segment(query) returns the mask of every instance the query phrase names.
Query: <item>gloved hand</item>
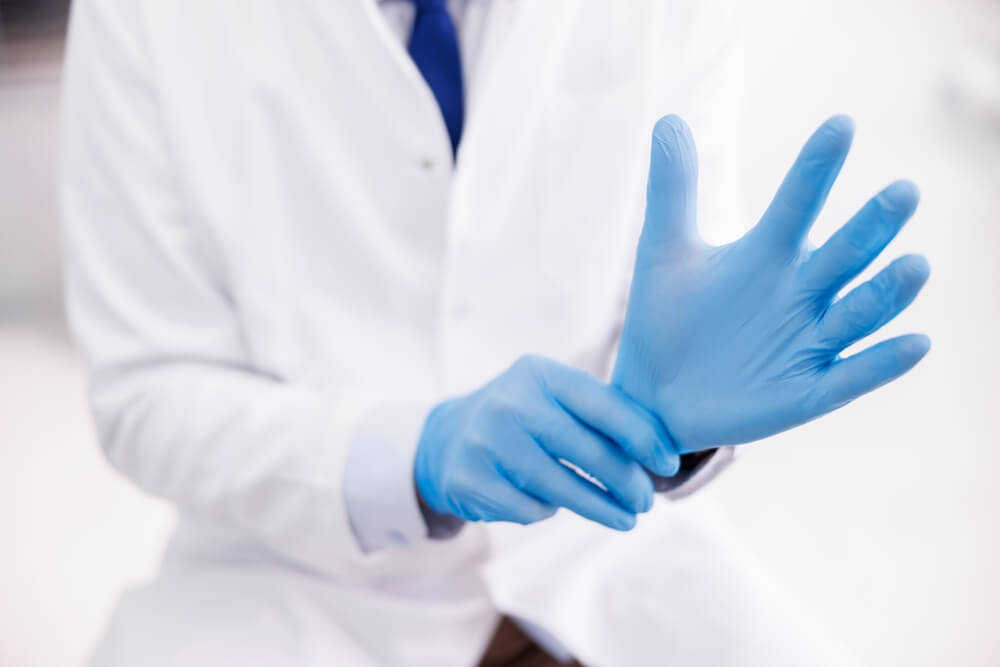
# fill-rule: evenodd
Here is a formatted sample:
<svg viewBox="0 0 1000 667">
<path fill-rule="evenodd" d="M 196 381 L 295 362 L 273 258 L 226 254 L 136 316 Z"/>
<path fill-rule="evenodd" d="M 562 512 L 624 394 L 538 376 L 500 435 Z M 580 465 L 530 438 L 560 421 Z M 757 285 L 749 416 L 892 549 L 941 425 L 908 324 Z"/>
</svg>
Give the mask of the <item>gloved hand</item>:
<svg viewBox="0 0 1000 667">
<path fill-rule="evenodd" d="M 642 466 L 666 476 L 675 474 L 681 462 L 661 424 L 649 413 L 615 389 L 584 372 L 539 357 L 524 357 L 496 379 L 469 395 L 442 402 L 429 413 L 416 453 L 414 469 L 417 489 L 424 503 L 433 511 L 471 521 L 508 521 L 526 524 L 545 519 L 561 507 L 620 531 L 634 527 L 636 513 L 647 511 L 652 505 L 654 488 Z M 606 492 L 559 461 L 571 463 L 606 488 Z"/>
<path fill-rule="evenodd" d="M 890 339 L 844 359 L 839 356 L 845 348 L 878 330 L 910 304 L 928 277 L 930 267 L 922 256 L 900 257 L 874 277 L 837 300 L 838 292 L 881 253 L 915 209 L 918 195 L 914 184 L 896 181 L 868 203 L 819 249 L 809 250 L 805 239 L 848 153 L 854 126 L 848 117 L 830 118 L 808 141 L 760 222 L 740 240 L 718 248 L 706 245 L 696 233 L 696 153 L 688 128 L 678 117 L 667 116 L 654 129 L 646 215 L 638 250 L 626 322 L 612 383 L 657 414 L 682 452 L 748 442 L 783 431 L 836 409 L 907 372 L 928 352 L 930 339 L 918 334 Z"/>
</svg>

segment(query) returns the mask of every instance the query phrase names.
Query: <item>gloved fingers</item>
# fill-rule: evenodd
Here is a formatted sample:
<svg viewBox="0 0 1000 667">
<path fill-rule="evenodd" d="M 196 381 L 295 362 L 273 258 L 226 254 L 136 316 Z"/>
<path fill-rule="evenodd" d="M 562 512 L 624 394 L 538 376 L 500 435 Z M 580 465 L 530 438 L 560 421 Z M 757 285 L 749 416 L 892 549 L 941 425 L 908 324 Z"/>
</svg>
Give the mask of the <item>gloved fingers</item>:
<svg viewBox="0 0 1000 667">
<path fill-rule="evenodd" d="M 543 502 L 517 488 L 506 479 L 499 478 L 491 481 L 479 480 L 460 496 L 461 516 L 469 520 L 492 521 L 508 521 L 524 525 L 531 524 L 549 518 L 555 514 L 558 508 Z"/>
<path fill-rule="evenodd" d="M 823 206 L 849 151 L 854 132 L 854 124 L 851 118 L 844 116 L 834 116 L 821 125 L 808 140 L 788 173 L 758 225 L 750 232 L 751 236 L 778 254 L 793 254 L 797 252 Z"/>
<path fill-rule="evenodd" d="M 841 350 L 879 329 L 901 312 L 912 302 L 929 277 L 930 268 L 925 258 L 919 255 L 907 255 L 896 260 L 870 280 L 858 286 L 832 305 L 819 323 L 820 338 L 832 349 Z"/>
<path fill-rule="evenodd" d="M 661 476 L 673 476 L 680 467 L 680 456 L 673 441 L 657 417 L 611 385 L 604 383 L 582 370 L 560 365 L 553 365 L 543 374 L 546 388 L 555 400 L 580 422 L 599 432 L 618 446 L 632 459 Z"/>
<path fill-rule="evenodd" d="M 800 274 L 804 286 L 808 289 L 823 293 L 834 294 L 867 267 L 885 248 L 915 211 L 919 197 L 917 187 L 909 181 L 896 181 L 873 198 L 845 225 L 841 228 L 803 264 Z"/>
<path fill-rule="evenodd" d="M 653 503 L 653 487 L 648 475 L 639 464 L 629 458 L 615 444 L 576 420 L 559 405 L 553 403 L 544 414 L 539 414 L 526 425 L 534 431 L 535 438 L 552 457 L 566 461 L 600 482 L 621 505 L 630 511 L 636 513 L 648 511 Z"/>
<path fill-rule="evenodd" d="M 816 392 L 812 402 L 817 416 L 841 407 L 856 398 L 892 381 L 907 372 L 925 356 L 930 346 L 930 341 L 925 335 L 911 334 L 884 341 L 847 358 L 835 362 L 827 371 L 813 391 Z"/>
<path fill-rule="evenodd" d="M 645 219 L 637 253 L 637 264 L 654 265 L 668 258 L 682 255 L 697 239 L 697 221 L 696 216 L 698 167 L 696 150 L 693 138 L 685 122 L 674 114 L 659 119 L 653 130 Z"/>
<path fill-rule="evenodd" d="M 512 447 L 513 451 L 500 462 L 502 472 L 506 478 L 520 490 L 549 505 L 566 508 L 583 517 L 617 530 L 628 530 L 635 526 L 635 515 L 622 507 L 611 497 L 596 486 L 554 459 L 537 444 L 533 447 Z"/>
</svg>

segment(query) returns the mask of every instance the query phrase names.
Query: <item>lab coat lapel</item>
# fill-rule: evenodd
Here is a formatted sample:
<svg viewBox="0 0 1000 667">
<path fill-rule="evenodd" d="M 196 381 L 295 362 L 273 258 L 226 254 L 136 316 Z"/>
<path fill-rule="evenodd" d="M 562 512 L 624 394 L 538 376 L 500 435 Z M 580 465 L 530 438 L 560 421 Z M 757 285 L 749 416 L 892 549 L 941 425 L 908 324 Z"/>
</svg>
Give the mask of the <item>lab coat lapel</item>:
<svg viewBox="0 0 1000 667">
<path fill-rule="evenodd" d="M 377 0 L 343 0 L 336 2 L 332 11 L 330 3 L 323 0 L 313 0 L 314 10 L 318 16 L 328 17 L 331 32 L 360 43 L 364 53 L 362 65 L 372 70 L 372 76 L 384 87 L 386 104 L 401 117 L 405 117 L 406 122 L 397 125 L 406 126 L 416 122 L 437 137 L 435 141 L 451 153 L 451 145 L 446 128 L 434 95 L 401 42 L 392 32 L 378 6 Z M 405 98 L 411 102 L 400 104 L 400 100 Z"/>
<path fill-rule="evenodd" d="M 514 135 L 535 111 L 531 101 L 536 97 L 536 90 L 544 77 L 537 77 L 537 69 L 547 67 L 553 45 L 558 42 L 553 33 L 553 26 L 561 26 L 560 17 L 565 11 L 564 3 L 557 0 L 541 3 L 520 2 L 516 0 L 494 0 L 475 72 L 468 78 L 472 81 L 467 107 L 465 132 L 459 153 L 460 163 L 464 163 L 460 178 L 468 182 L 461 187 L 476 187 L 484 161 L 501 159 Z"/>
</svg>

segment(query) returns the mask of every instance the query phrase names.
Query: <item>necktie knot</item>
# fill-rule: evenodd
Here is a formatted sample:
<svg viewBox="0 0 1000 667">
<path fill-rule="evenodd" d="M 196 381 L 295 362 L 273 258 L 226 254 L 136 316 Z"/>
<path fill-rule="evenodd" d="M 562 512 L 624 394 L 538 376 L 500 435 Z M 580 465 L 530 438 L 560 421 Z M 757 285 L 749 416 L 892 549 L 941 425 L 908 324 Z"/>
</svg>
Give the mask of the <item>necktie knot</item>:
<svg viewBox="0 0 1000 667">
<path fill-rule="evenodd" d="M 413 3 L 418 11 L 446 10 L 446 0 L 412 0 Z"/>
</svg>

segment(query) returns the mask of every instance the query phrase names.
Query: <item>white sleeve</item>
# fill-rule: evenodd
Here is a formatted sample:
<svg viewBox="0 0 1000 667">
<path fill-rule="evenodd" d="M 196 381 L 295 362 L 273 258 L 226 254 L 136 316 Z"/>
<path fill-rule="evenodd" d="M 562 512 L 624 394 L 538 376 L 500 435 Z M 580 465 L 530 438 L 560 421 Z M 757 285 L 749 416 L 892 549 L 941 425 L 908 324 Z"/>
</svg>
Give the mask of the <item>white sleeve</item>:
<svg viewBox="0 0 1000 667">
<path fill-rule="evenodd" d="M 343 482 L 348 451 L 362 417 L 378 407 L 377 401 L 347 390 L 323 392 L 290 384 L 254 371 L 223 276 L 221 258 L 210 237 L 188 211 L 178 187 L 145 40 L 140 3 L 132 1 L 81 0 L 74 4 L 64 83 L 62 196 L 68 318 L 90 366 L 90 398 L 101 444 L 110 462 L 148 492 L 170 499 L 182 509 L 211 517 L 243 530 L 293 558 L 320 565 L 360 554 L 346 507 Z M 418 510 L 410 483 L 396 495 L 407 517 Z"/>
</svg>

